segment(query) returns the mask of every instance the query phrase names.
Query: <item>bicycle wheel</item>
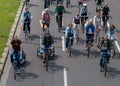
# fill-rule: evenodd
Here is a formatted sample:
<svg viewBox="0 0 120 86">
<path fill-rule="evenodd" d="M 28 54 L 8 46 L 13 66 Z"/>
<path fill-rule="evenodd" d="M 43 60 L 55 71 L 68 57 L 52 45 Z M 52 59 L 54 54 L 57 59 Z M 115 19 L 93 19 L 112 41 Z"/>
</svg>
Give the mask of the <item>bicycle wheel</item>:
<svg viewBox="0 0 120 86">
<path fill-rule="evenodd" d="M 58 32 L 60 32 L 60 17 L 58 15 Z"/>
<path fill-rule="evenodd" d="M 111 52 L 111 57 L 114 58 L 115 54 L 115 46 L 113 44 Z"/>
<path fill-rule="evenodd" d="M 14 74 L 14 80 L 16 80 L 17 69 L 16 68 L 16 62 L 13 66 Z"/>
<path fill-rule="evenodd" d="M 66 8 L 68 8 L 68 0 L 66 0 Z"/>
<path fill-rule="evenodd" d="M 88 50 L 87 48 L 88 53 L 87 51 L 87 57 L 89 58 L 90 46 L 90 44 L 88 44 Z"/>
<path fill-rule="evenodd" d="M 69 48 L 69 57 L 71 57 L 71 45 Z"/>
<path fill-rule="evenodd" d="M 107 58 L 104 57 L 104 75 L 106 78 L 107 68 Z"/>
<path fill-rule="evenodd" d="M 45 62 L 46 64 L 46 71 L 48 71 L 48 60 L 49 60 L 47 55 Z"/>
</svg>

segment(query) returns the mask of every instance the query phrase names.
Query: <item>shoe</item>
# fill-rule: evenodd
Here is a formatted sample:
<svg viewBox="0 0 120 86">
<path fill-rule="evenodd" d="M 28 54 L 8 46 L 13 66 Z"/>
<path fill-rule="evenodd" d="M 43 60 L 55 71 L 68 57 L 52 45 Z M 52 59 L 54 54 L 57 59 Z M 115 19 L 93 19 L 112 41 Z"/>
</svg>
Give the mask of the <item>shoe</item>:
<svg viewBox="0 0 120 86">
<path fill-rule="evenodd" d="M 88 48 L 85 48 L 86 51 Z"/>
<path fill-rule="evenodd" d="M 43 64 L 45 64 L 45 61 L 43 61 Z"/>
<path fill-rule="evenodd" d="M 103 72 L 103 69 L 104 68 L 100 67 L 100 72 Z"/>
<path fill-rule="evenodd" d="M 19 70 L 18 68 L 17 73 L 20 74 L 20 69 Z"/>
</svg>

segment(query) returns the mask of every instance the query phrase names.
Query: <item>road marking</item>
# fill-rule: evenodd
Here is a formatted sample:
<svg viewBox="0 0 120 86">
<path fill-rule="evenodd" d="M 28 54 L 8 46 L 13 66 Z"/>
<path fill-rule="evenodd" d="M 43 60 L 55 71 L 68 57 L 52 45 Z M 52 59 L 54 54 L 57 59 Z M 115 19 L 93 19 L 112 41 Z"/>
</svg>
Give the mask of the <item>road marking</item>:
<svg viewBox="0 0 120 86">
<path fill-rule="evenodd" d="M 118 49 L 118 50 L 120 54 L 120 47 L 117 41 L 115 41 L 115 43 Z M 110 27 L 109 21 L 108 23 L 107 21 L 107 26 Z"/>
<path fill-rule="evenodd" d="M 65 37 L 63 36 L 61 37 L 62 41 L 62 50 L 65 51 Z"/>
<path fill-rule="evenodd" d="M 64 86 L 68 86 L 67 79 L 67 69 L 65 67 L 63 71 L 64 79 Z"/>
</svg>

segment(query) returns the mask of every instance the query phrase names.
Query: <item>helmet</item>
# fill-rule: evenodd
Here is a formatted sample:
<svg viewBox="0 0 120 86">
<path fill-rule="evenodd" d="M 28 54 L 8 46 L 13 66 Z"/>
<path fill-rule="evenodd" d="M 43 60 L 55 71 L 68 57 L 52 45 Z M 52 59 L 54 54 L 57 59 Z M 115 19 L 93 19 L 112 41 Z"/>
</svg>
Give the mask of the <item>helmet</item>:
<svg viewBox="0 0 120 86">
<path fill-rule="evenodd" d="M 46 12 L 49 11 L 49 8 L 47 8 L 43 10 Z"/>
<path fill-rule="evenodd" d="M 85 4 L 84 2 L 83 5 L 84 7 L 88 5 L 86 3 Z"/>
</svg>

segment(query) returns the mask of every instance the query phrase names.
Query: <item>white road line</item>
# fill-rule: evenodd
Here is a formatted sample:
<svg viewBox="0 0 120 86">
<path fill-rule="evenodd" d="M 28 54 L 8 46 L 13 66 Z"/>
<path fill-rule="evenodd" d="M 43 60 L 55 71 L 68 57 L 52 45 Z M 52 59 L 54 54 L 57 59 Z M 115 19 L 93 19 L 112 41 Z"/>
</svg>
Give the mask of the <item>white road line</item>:
<svg viewBox="0 0 120 86">
<path fill-rule="evenodd" d="M 115 43 L 118 49 L 118 50 L 120 54 L 120 48 L 117 41 L 115 41 Z"/>
<path fill-rule="evenodd" d="M 62 41 L 62 50 L 65 51 L 65 37 L 63 36 L 61 37 Z"/>
<path fill-rule="evenodd" d="M 64 81 L 64 86 L 68 86 L 67 79 L 67 69 L 65 68 L 63 69 Z"/>
<path fill-rule="evenodd" d="M 118 49 L 118 50 L 120 54 L 120 47 L 117 41 L 115 41 L 115 43 Z M 107 21 L 107 26 L 110 27 L 109 21 L 108 23 Z"/>
</svg>

